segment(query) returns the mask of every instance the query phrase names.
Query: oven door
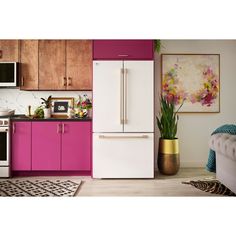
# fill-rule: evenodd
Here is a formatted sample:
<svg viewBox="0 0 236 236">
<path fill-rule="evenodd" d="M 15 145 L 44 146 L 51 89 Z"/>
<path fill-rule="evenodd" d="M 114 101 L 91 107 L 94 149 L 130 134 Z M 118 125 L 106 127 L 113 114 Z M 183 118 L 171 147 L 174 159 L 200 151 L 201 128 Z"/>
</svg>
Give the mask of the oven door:
<svg viewBox="0 0 236 236">
<path fill-rule="evenodd" d="M 9 166 L 9 128 L 7 127 L 0 127 L 0 166 Z"/>
</svg>

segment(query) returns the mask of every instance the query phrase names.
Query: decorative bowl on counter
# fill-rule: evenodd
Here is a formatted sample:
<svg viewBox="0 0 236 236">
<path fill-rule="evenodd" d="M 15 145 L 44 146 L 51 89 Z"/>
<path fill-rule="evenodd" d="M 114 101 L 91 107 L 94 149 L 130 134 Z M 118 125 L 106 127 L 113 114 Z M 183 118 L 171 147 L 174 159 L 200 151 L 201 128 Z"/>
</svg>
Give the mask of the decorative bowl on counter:
<svg viewBox="0 0 236 236">
<path fill-rule="evenodd" d="M 82 118 L 87 117 L 88 113 L 87 109 L 81 109 L 83 110 L 75 109 L 75 117 L 78 118 Z"/>
<path fill-rule="evenodd" d="M 87 116 L 88 115 L 80 114 L 76 114 L 75 113 L 74 118 L 86 118 Z"/>
<path fill-rule="evenodd" d="M 1 108 L 0 106 L 0 116 L 9 116 L 14 115 L 15 111 L 15 110 L 10 109 L 6 108 Z"/>
</svg>

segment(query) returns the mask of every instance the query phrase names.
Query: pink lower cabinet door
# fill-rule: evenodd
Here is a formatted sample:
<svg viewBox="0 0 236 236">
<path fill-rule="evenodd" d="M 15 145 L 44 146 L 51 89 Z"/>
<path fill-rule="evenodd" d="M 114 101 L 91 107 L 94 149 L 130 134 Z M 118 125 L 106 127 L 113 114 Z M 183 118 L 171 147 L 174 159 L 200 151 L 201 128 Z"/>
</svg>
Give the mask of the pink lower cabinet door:
<svg viewBox="0 0 236 236">
<path fill-rule="evenodd" d="M 89 121 L 84 121 L 86 122 L 80 121 L 82 122 L 62 122 L 62 162 L 61 164 L 62 170 L 72 170 L 87 171 L 91 170 L 91 122 Z"/>
<path fill-rule="evenodd" d="M 11 128 L 11 134 L 12 140 L 11 140 L 12 168 L 13 171 L 26 171 L 31 170 L 31 122 L 26 121 L 28 122 L 13 122 Z"/>
<path fill-rule="evenodd" d="M 48 170 L 53 171 L 60 170 L 61 148 L 61 122 L 56 122 L 52 121 L 46 122 L 48 121 L 44 121 L 40 122 L 32 122 L 32 170 Z"/>
</svg>

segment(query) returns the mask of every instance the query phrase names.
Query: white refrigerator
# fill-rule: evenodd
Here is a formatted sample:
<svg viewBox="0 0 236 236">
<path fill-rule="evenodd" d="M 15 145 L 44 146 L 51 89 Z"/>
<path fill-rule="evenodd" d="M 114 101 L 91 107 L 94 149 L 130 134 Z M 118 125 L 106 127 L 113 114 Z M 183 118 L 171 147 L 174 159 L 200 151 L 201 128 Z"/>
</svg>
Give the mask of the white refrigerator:
<svg viewBox="0 0 236 236">
<path fill-rule="evenodd" d="M 154 65 L 153 61 L 93 61 L 93 178 L 154 178 Z"/>
</svg>

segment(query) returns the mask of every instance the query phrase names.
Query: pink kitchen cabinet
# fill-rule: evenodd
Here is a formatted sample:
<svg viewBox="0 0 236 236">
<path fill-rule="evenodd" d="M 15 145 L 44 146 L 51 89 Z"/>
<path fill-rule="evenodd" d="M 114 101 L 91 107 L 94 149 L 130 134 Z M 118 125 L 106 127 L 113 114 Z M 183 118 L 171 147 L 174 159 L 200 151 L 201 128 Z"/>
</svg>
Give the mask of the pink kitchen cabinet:
<svg viewBox="0 0 236 236">
<path fill-rule="evenodd" d="M 11 142 L 12 168 L 13 171 L 26 171 L 31 170 L 31 122 L 13 122 L 11 128 L 11 135 L 12 137 Z"/>
<path fill-rule="evenodd" d="M 153 60 L 154 58 L 154 41 L 152 40 L 94 40 L 93 43 L 93 60 Z"/>
<path fill-rule="evenodd" d="M 32 122 L 28 121 L 19 121 L 17 122 L 13 121 L 11 129 L 12 133 L 11 145 L 12 147 L 12 171 L 20 172 L 21 171 L 45 171 L 59 171 L 58 173 L 65 171 L 67 172 L 72 171 L 91 171 L 91 155 L 92 123 L 89 121 L 35 121 Z"/>
<path fill-rule="evenodd" d="M 61 155 L 61 122 L 57 122 L 51 121 L 47 122 L 43 121 L 45 122 L 32 122 L 32 170 L 46 170 L 55 171 L 60 170 L 61 166 L 60 153 Z"/>
<path fill-rule="evenodd" d="M 61 163 L 61 169 L 66 171 L 75 170 L 87 171 L 91 170 L 91 122 L 85 122 L 62 122 L 62 147 L 61 152 L 62 150 Z"/>
</svg>

